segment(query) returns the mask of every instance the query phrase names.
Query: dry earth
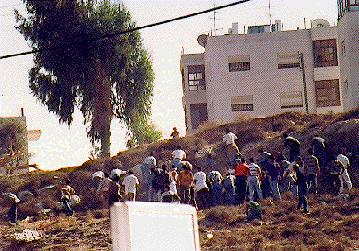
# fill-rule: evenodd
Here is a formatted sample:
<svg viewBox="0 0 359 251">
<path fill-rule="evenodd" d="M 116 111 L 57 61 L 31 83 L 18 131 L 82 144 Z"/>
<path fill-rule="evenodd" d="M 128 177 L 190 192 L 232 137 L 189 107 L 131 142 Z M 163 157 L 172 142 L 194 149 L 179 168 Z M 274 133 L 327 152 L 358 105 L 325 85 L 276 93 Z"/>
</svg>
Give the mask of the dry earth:
<svg viewBox="0 0 359 251">
<path fill-rule="evenodd" d="M 277 205 L 265 200 L 262 204 L 264 218 L 263 222 L 246 223 L 245 207 L 218 207 L 199 212 L 199 224 L 200 238 L 202 250 L 289 250 L 303 250 L 324 251 L 359 250 L 359 190 L 350 191 L 350 196 L 348 200 L 335 199 L 330 195 L 324 195 L 316 198 L 310 197 L 310 214 L 306 215 L 295 209 L 296 205 L 295 198 L 290 194 L 285 194 L 281 203 Z M 111 250 L 110 223 L 107 210 L 95 210 L 84 213 L 78 213 L 74 216 L 69 218 L 64 216 L 52 216 L 33 222 L 21 222 L 18 226 L 14 227 L 2 221 L 0 225 L 1 238 L 0 243 L 2 250 L 70 250 Z M 19 244 L 11 239 L 11 235 L 16 232 L 20 232 L 25 229 L 32 229 L 42 231 L 45 237 L 35 243 Z M 207 238 L 209 234 L 213 234 L 213 238 Z"/>
</svg>

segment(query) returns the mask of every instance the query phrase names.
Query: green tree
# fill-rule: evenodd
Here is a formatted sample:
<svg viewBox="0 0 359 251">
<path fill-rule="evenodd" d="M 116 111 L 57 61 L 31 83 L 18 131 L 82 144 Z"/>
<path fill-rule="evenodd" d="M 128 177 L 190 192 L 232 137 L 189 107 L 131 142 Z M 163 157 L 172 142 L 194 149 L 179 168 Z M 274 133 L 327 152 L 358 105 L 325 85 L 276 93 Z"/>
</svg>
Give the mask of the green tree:
<svg viewBox="0 0 359 251">
<path fill-rule="evenodd" d="M 56 114 L 59 118 L 59 122 L 71 125 L 75 108 L 79 109 L 83 114 L 88 136 L 93 146 L 100 145 L 102 157 L 108 157 L 110 150 L 110 125 L 113 118 L 117 118 L 126 125 L 131 133 L 136 127 L 135 122 L 139 117 L 146 122 L 149 118 L 153 94 L 153 85 L 154 75 L 149 54 L 144 48 L 141 37 L 139 32 L 128 33 L 120 36 L 113 36 L 99 40 L 97 38 L 107 34 L 111 34 L 130 29 L 136 26 L 129 12 L 123 4 L 114 4 L 109 0 L 59 0 L 55 1 L 23 0 L 26 5 L 28 16 L 22 16 L 16 10 L 17 28 L 34 50 L 41 50 L 34 55 L 34 65 L 29 74 L 30 89 L 35 97 L 47 106 L 48 110 Z"/>
<path fill-rule="evenodd" d="M 157 141 L 161 139 L 163 135 L 162 136 L 162 132 L 158 130 L 155 124 L 151 121 L 144 119 L 141 117 L 137 117 L 135 116 L 134 126 L 132 132 L 128 134 L 130 135 L 127 145 L 128 148 L 132 148 L 138 145 L 147 144 L 149 144 Z"/>
</svg>

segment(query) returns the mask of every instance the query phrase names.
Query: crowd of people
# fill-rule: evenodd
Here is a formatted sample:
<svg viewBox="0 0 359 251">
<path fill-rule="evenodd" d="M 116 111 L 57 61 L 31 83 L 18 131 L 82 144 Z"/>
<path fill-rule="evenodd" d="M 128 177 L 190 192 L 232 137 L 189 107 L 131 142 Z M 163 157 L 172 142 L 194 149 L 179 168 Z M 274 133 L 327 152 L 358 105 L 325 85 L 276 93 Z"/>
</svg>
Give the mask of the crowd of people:
<svg viewBox="0 0 359 251">
<path fill-rule="evenodd" d="M 154 153 L 144 159 L 143 163 L 140 167 L 140 173 L 135 173 L 132 169 L 126 172 L 115 166 L 110 173 L 99 171 L 93 174 L 92 179 L 97 182 L 97 194 L 102 204 L 102 208 L 108 208 L 116 202 L 121 201 L 135 201 L 138 196 L 138 191 L 141 190 L 141 199 L 150 202 L 183 203 L 192 205 L 200 210 L 220 205 L 243 205 L 246 201 L 253 210 L 251 215 L 259 215 L 261 200 L 268 198 L 275 203 L 280 203 L 283 192 L 290 191 L 298 200 L 297 209 L 303 208 L 304 213 L 309 213 L 307 197 L 309 193 L 317 194 L 321 192 L 337 195 L 343 192 L 344 183 L 348 189 L 352 189 L 352 185 L 348 170 L 351 164 L 343 147 L 339 153 L 333 153 L 323 138 L 316 135 L 311 142 L 311 148 L 304 153 L 299 140 L 295 137 L 283 134 L 282 152 L 272 153 L 261 147 L 255 156 L 243 156 L 236 143 L 237 137 L 234 133 L 227 129 L 223 137 L 223 146 L 227 163 L 217 163 L 225 167 L 220 170 L 213 170 L 216 160 L 214 154 L 208 153 L 203 165 L 193 165 L 188 161 L 186 152 L 178 145 L 172 153 L 172 160 L 157 160 Z M 61 199 L 66 215 L 73 215 L 71 197 L 76 193 L 70 185 L 70 181 L 66 180 L 60 185 Z M 15 195 L 13 204 L 9 212 L 10 222 L 16 222 L 16 206 L 19 200 Z"/>
<path fill-rule="evenodd" d="M 343 191 L 345 182 L 347 189 L 351 189 L 352 185 L 348 171 L 351 165 L 344 148 L 337 154 L 333 154 L 325 140 L 317 135 L 313 138 L 310 149 L 305 152 L 301 148 L 301 142 L 296 138 L 285 133 L 283 135 L 282 152 L 273 154 L 263 149 L 259 149 L 257 156 L 242 156 L 236 143 L 237 137 L 234 133 L 227 129 L 223 139 L 224 150 L 226 154 L 227 162 L 221 164 L 227 167 L 222 175 L 218 170 L 212 170 L 214 159 L 213 154 L 208 154 L 203 166 L 198 165 L 194 166 L 188 161 L 186 152 L 179 145 L 172 153 L 172 161 L 162 161 L 164 164 L 158 165 L 153 153 L 145 159 L 141 169 L 143 173 L 141 182 L 147 185 L 141 189 L 146 195 L 145 201 L 154 202 L 166 202 L 191 204 L 200 210 L 219 205 L 243 205 L 246 201 L 259 202 L 263 199 L 270 198 L 275 204 L 280 202 L 282 193 L 289 191 L 298 198 L 298 209 L 303 208 L 305 214 L 309 212 L 307 199 L 308 193 L 319 194 L 318 179 L 321 183 L 321 192 L 327 192 L 337 195 Z M 139 180 L 130 171 L 121 182 L 114 181 L 120 190 L 120 184 L 124 185 L 124 196 L 117 197 L 119 199 L 135 201 Z M 119 189 L 113 192 L 120 195 Z"/>
</svg>

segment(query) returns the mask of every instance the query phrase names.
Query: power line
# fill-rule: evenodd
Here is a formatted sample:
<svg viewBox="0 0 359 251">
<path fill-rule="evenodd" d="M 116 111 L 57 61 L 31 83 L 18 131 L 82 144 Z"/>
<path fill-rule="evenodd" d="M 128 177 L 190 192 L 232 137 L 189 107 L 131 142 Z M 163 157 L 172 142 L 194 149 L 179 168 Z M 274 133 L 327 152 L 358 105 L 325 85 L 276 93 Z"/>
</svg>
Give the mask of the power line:
<svg viewBox="0 0 359 251">
<path fill-rule="evenodd" d="M 198 12 L 196 12 L 182 16 L 177 17 L 172 19 L 169 19 L 154 23 L 142 26 L 137 27 L 123 31 L 110 34 L 107 34 L 87 41 L 92 42 L 102 40 L 107 38 L 111 38 L 119 36 L 124 34 L 131 33 L 135 31 L 147 28 L 149 28 L 161 25 L 168 23 L 185 19 L 199 15 L 209 13 L 217 10 L 226 8 L 234 6 L 245 3 L 250 1 L 252 0 L 240 0 L 242 1 L 238 1 L 225 5 L 218 6 L 213 8 Z M 36 49 L 29 51 L 13 54 L 11 54 L 0 56 L 0 60 L 3 59 L 19 56 L 27 55 L 36 53 L 49 50 L 54 50 L 63 48 L 70 45 L 74 45 L 80 43 L 79 41 L 73 41 L 75 42 L 68 43 L 61 45 L 58 46 L 39 49 Z"/>
</svg>

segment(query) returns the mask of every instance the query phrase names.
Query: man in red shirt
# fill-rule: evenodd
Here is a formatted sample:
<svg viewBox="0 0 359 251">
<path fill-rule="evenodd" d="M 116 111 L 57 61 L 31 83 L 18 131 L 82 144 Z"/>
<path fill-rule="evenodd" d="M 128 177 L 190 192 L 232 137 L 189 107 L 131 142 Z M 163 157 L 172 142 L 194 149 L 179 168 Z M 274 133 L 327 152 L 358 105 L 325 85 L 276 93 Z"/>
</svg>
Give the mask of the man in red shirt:
<svg viewBox="0 0 359 251">
<path fill-rule="evenodd" d="M 243 204 L 245 200 L 247 185 L 247 177 L 249 174 L 249 167 L 246 162 L 244 158 L 243 157 L 240 161 L 240 163 L 236 166 L 235 170 L 236 182 L 236 204 L 239 205 Z"/>
</svg>

